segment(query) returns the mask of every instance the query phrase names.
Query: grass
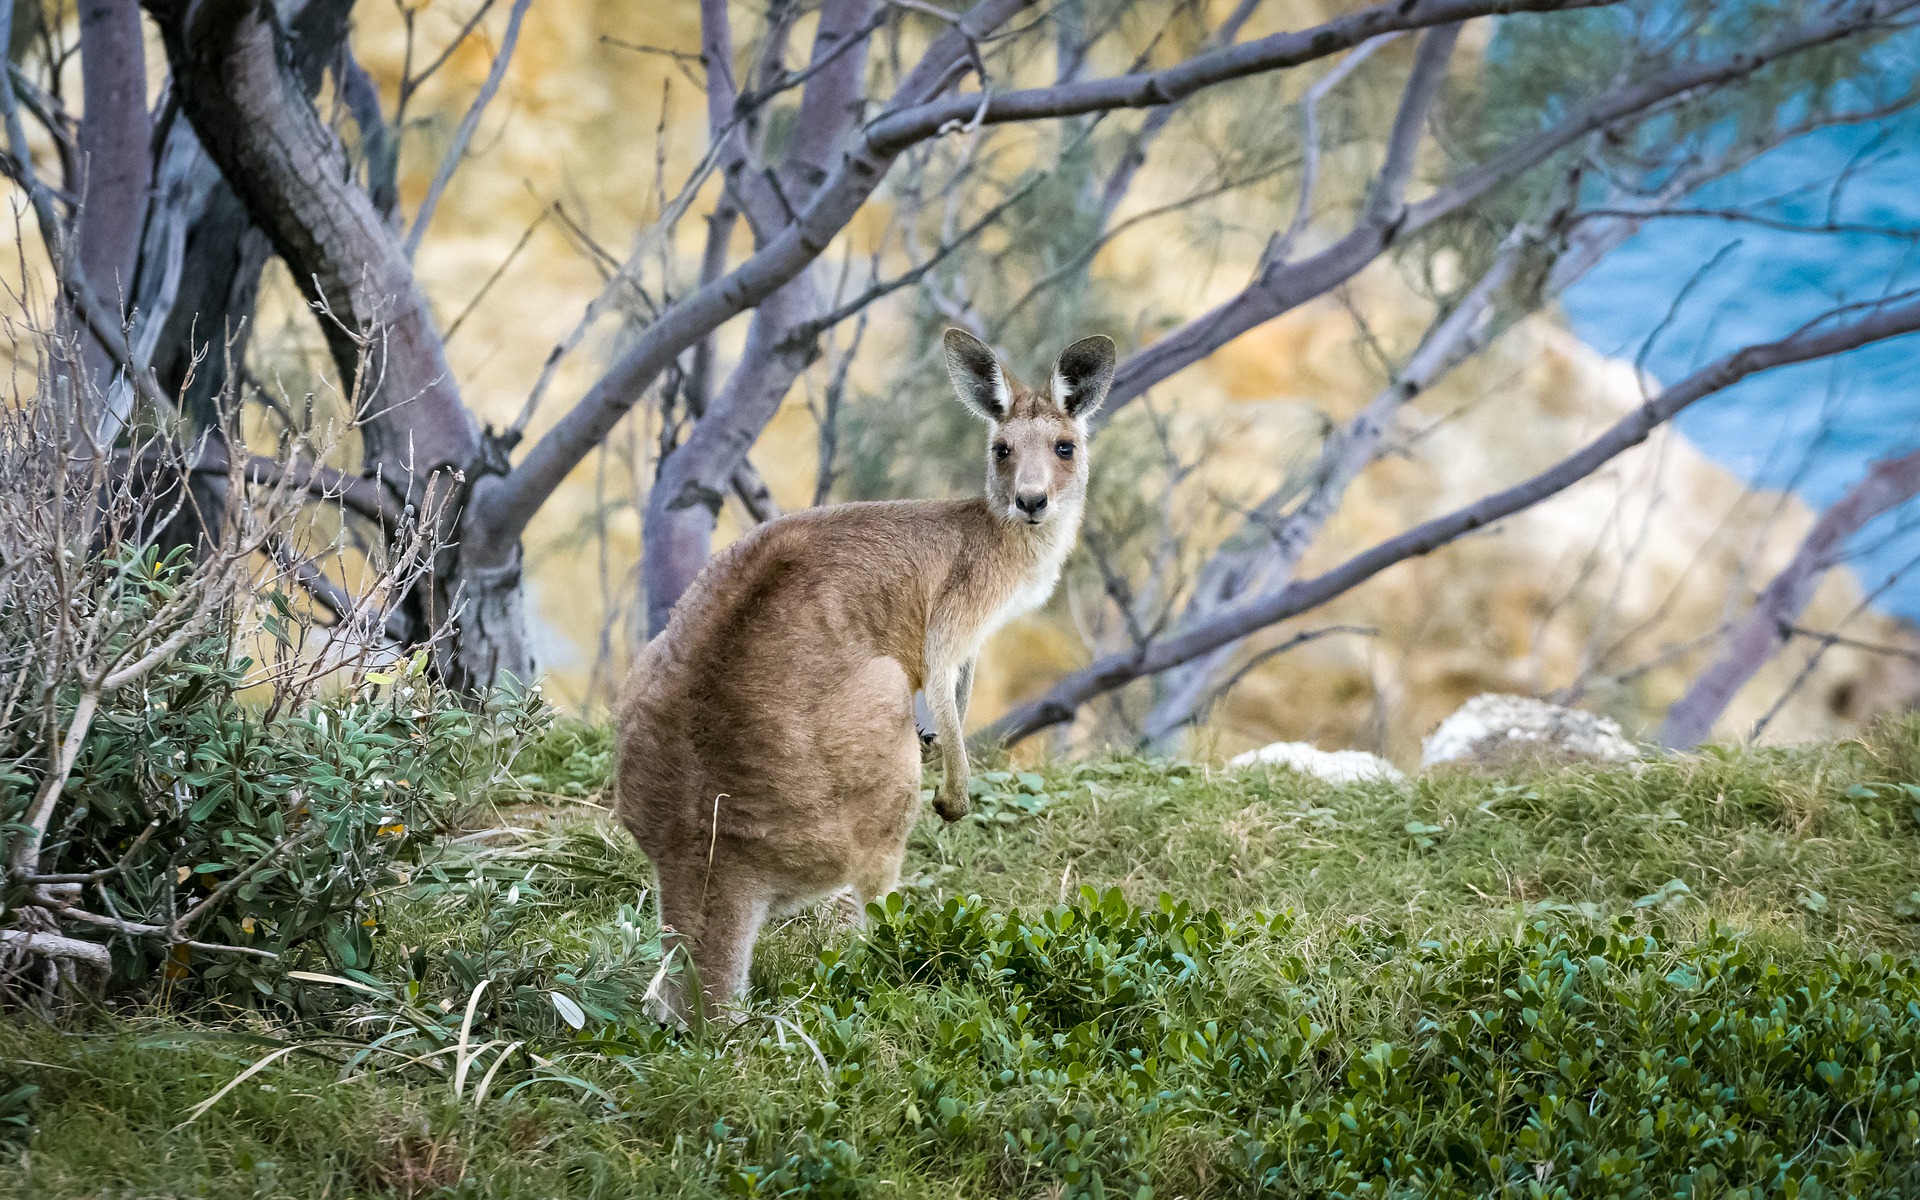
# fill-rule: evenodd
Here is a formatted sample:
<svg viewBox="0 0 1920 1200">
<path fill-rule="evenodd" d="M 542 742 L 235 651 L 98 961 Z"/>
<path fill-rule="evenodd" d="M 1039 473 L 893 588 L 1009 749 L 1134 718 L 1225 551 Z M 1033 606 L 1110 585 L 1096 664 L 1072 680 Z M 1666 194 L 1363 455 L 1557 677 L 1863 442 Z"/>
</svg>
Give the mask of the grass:
<svg viewBox="0 0 1920 1200">
<path fill-rule="evenodd" d="M 0 1023 L 0 1193 L 28 1196 L 1277 1195 L 1912 1195 L 1919 1189 L 1920 1019 L 1920 724 L 1888 724 L 1856 742 L 1804 749 L 1715 753 L 1622 766 L 1519 766 L 1499 776 L 1436 772 L 1402 785 L 1326 786 L 1290 773 L 1121 758 L 983 776 L 973 818 L 949 829 L 930 817 L 913 833 L 906 890 L 861 938 L 823 912 L 770 928 L 755 958 L 753 1015 L 741 1025 L 668 1035 L 636 1015 L 660 962 L 643 858 L 590 802 L 606 772 L 605 733 L 569 725 L 522 759 L 527 794 L 502 807 L 516 830 L 455 846 L 386 904 L 375 963 L 348 983 L 310 982 L 299 1014 L 266 1015 L 161 992 L 55 1027 L 19 1014 Z M 189 1122 L 196 1108 L 274 1050 L 288 1051 Z"/>
</svg>

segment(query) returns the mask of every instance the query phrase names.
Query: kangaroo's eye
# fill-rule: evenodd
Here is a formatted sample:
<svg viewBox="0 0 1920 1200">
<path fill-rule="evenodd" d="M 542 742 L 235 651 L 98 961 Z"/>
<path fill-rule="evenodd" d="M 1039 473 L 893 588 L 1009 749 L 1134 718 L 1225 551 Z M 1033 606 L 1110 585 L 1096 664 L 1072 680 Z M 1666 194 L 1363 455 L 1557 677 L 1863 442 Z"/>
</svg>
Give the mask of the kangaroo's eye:
<svg viewBox="0 0 1920 1200">
<path fill-rule="evenodd" d="M 1054 449 L 1057 456 L 1064 460 L 1071 460 L 1074 454 L 1074 442 L 1063 440 L 1056 443 Z"/>
<path fill-rule="evenodd" d="M 996 460 L 1005 460 L 1010 454 L 1010 446 L 1003 442 L 997 442 L 992 446 L 992 451 Z"/>
</svg>

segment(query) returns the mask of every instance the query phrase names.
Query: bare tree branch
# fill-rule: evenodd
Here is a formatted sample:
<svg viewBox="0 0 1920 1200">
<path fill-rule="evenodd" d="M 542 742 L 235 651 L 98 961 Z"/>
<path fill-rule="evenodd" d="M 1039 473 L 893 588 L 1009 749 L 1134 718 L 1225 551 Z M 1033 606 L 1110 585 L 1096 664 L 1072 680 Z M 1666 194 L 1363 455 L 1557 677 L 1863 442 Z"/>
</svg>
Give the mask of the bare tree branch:
<svg viewBox="0 0 1920 1200">
<path fill-rule="evenodd" d="M 1609 5 L 1613 0 L 1429 0 L 1425 3 L 1376 5 L 1329 21 L 1311 30 L 1279 33 L 1243 44 L 1200 54 L 1164 70 L 992 94 L 964 93 L 891 112 L 867 127 L 868 146 L 893 152 L 937 134 L 950 124 L 988 125 L 1063 117 L 1122 108 L 1146 108 L 1172 104 L 1207 87 L 1295 66 L 1336 53 L 1388 33 L 1447 26 L 1480 16 L 1519 12 L 1563 11 Z"/>
<path fill-rule="evenodd" d="M 969 54 L 972 46 L 1025 6 L 1019 0 L 983 0 L 935 40 L 901 85 L 888 112 L 867 126 L 795 220 L 731 273 L 691 294 L 661 314 L 483 501 L 485 525 L 506 534 L 517 534 L 548 495 L 601 440 L 676 356 L 733 316 L 752 307 L 804 270 L 857 214 L 901 151 L 983 111 L 1002 121 L 1165 104 L 1205 87 L 1322 58 L 1389 31 L 1441 26 L 1488 13 L 1594 7 L 1612 0 L 1438 0 L 1432 4 L 1380 4 L 1303 31 L 1276 35 L 1195 58 L 1167 71 L 988 96 L 932 101 L 931 94 Z M 1373 230 L 1362 266 L 1391 240 Z M 1335 283 L 1359 268 L 1353 265 L 1332 275 Z"/>
<path fill-rule="evenodd" d="M 1594 208 L 1583 210 L 1578 219 L 1626 218 L 1639 222 L 1668 219 L 1711 219 L 1740 224 L 1749 224 L 1778 231 L 1802 234 L 1851 234 L 1911 242 L 1920 241 L 1920 230 L 1897 226 L 1844 222 L 1801 223 L 1737 209 L 1665 206 L 1652 210 Z"/>
<path fill-rule="evenodd" d="M 744 459 L 733 471 L 731 482 L 734 493 L 753 520 L 759 524 L 778 518 L 781 514 L 781 510 L 764 479 L 751 463 Z"/>
<path fill-rule="evenodd" d="M 1267 250 L 1266 257 L 1274 261 L 1285 261 L 1308 226 L 1312 215 L 1312 203 L 1317 187 L 1321 151 L 1318 112 L 1319 104 L 1373 54 L 1399 36 L 1395 33 L 1383 35 L 1362 44 L 1349 53 L 1334 69 L 1308 89 L 1301 101 L 1302 137 L 1302 155 L 1301 172 L 1294 215 L 1287 228 Z"/>
<path fill-rule="evenodd" d="M 248 457 L 241 466 L 246 482 L 271 485 L 284 481 L 320 500 L 337 502 L 354 513 L 389 528 L 397 528 L 406 517 L 388 493 L 374 480 L 350 474 L 322 463 L 299 459 L 286 463 L 267 456 L 256 455 Z M 188 469 L 195 474 L 226 475 L 230 470 L 224 442 L 208 439 Z M 149 466 L 159 465 L 153 454 L 145 455 Z M 125 464 L 128 456 L 125 451 L 116 456 Z"/>
<path fill-rule="evenodd" d="M 1526 243 L 1526 230 L 1514 230 L 1486 273 L 1432 329 L 1391 383 L 1325 444 L 1300 503 L 1282 519 L 1277 513 L 1287 494 L 1272 494 L 1249 513 L 1245 528 L 1204 566 L 1182 616 L 1182 627 L 1197 624 L 1237 601 L 1290 579 L 1312 542 L 1342 502 L 1353 481 L 1379 456 L 1386 434 L 1399 410 L 1485 342 L 1492 305 L 1511 277 Z M 1150 742 L 1164 739 L 1195 717 L 1210 692 L 1210 682 L 1238 651 L 1239 642 L 1229 642 L 1168 672 L 1162 682 L 1164 691 L 1143 725 L 1143 737 Z"/>
<path fill-rule="evenodd" d="M 1469 170 L 1427 198 L 1402 209 L 1377 202 L 1388 193 L 1376 186 L 1364 217 L 1328 249 L 1296 263 L 1268 263 L 1243 292 L 1122 362 L 1099 420 L 1108 420 L 1131 399 L 1243 334 L 1350 279 L 1392 245 L 1464 209 L 1584 137 L 1699 90 L 1743 78 L 1774 61 L 1877 27 L 1890 16 L 1920 7 L 1920 0 L 1864 0 L 1840 4 L 1750 50 L 1714 60 L 1683 65 L 1608 91 L 1566 119 Z"/>
<path fill-rule="evenodd" d="M 1166 105 L 1151 110 L 1137 131 L 1128 139 L 1116 165 L 1101 189 L 1100 213 L 1102 229 L 1109 223 L 1130 189 L 1139 170 L 1145 163 L 1152 144 L 1178 110 L 1172 105 Z M 1240 0 L 1240 2 L 1208 39 L 1207 49 L 1220 49 L 1231 45 L 1245 24 L 1259 7 L 1261 0 Z"/>
<path fill-rule="evenodd" d="M 1697 676 L 1684 695 L 1669 708 L 1659 734 L 1661 743 L 1673 749 L 1688 749 L 1702 741 L 1742 687 L 1798 633 L 1794 624 L 1831 568 L 1843 559 L 1845 541 L 1876 517 L 1920 494 L 1920 450 L 1903 456 L 1877 461 L 1847 493 L 1822 513 L 1786 565 L 1760 593 L 1751 609 L 1728 632 L 1719 657 Z"/>
<path fill-rule="evenodd" d="M 522 22 L 532 0 L 515 0 L 499 47 L 486 78 L 459 125 L 417 212 L 403 244 L 404 252 L 409 261 L 413 258 L 443 194 L 462 161 L 483 113 L 501 86 L 517 43 Z"/>
<path fill-rule="evenodd" d="M 80 962 L 103 974 L 111 970 L 111 955 L 108 945 L 50 933 L 0 928 L 0 944 L 18 951 L 43 957 L 60 958 Z"/>
<path fill-rule="evenodd" d="M 520 585 L 522 555 L 517 528 L 497 537 L 471 520 L 477 500 L 502 481 L 506 451 L 499 438 L 484 438 L 449 369 L 443 341 L 398 236 L 367 194 L 351 180 L 344 151 L 294 75 L 285 30 L 272 6 L 245 0 L 147 0 L 165 41 L 179 101 L 202 143 L 280 254 L 317 315 L 342 386 L 362 434 L 366 472 L 419 511 L 447 524 L 435 534 L 434 570 L 411 580 L 399 607 L 414 639 L 433 648 L 435 672 L 458 692 L 472 694 L 506 673 L 528 679 L 534 671 Z M 457 637 L 434 636 L 452 626 Z"/>
<path fill-rule="evenodd" d="M 725 489 L 736 491 L 751 514 L 778 512 L 768 491 L 745 457 L 816 352 L 812 342 L 793 346 L 789 332 L 818 313 L 824 304 L 810 269 L 803 269 L 754 308 L 741 358 L 723 389 L 699 415 L 691 436 L 663 460 L 645 512 L 642 547 L 649 634 L 664 627 L 668 612 L 708 558 L 712 533 Z M 866 63 L 865 50 L 872 0 L 829 0 L 821 9 L 812 51 L 813 72 L 802 93 L 794 134 L 773 186 L 784 225 L 792 203 L 806 203 L 823 179 L 817 163 L 829 159 L 855 124 Z M 755 227 L 757 237 L 771 234 L 769 213 Z M 753 172 L 735 171 L 733 182 L 744 182 Z M 745 200 L 754 189 L 744 187 L 735 195 Z"/>
<path fill-rule="evenodd" d="M 389 126 L 382 115 L 377 85 L 351 51 L 351 46 L 342 43 L 335 74 L 340 96 L 359 130 L 361 155 L 367 170 L 366 189 L 377 210 L 390 220 L 397 218 L 399 200 L 397 180 L 399 149 L 398 131 Z"/>
<path fill-rule="evenodd" d="M 277 535 L 268 540 L 267 549 L 285 577 L 289 578 L 338 621 L 345 619 L 356 607 L 354 599 L 346 589 L 328 577 L 317 562 L 300 554 L 285 538 Z"/>
<path fill-rule="evenodd" d="M 1162 672 L 1283 619 L 1317 607 L 1400 562 L 1426 554 L 1563 491 L 1640 442 L 1682 410 L 1752 374 L 1788 364 L 1827 357 L 1863 346 L 1920 331 L 1920 300 L 1905 294 L 1864 309 L 1866 315 L 1841 319 L 1864 308 L 1853 304 L 1834 310 L 1778 341 L 1748 346 L 1720 358 L 1652 398 L 1579 451 L 1529 479 L 1378 544 L 1317 577 L 1291 583 L 1242 602 L 1199 625 L 1131 652 L 1107 656 L 1067 676 L 1041 697 L 1015 708 L 977 736 L 982 741 L 1014 742 L 1050 726 L 1068 721 L 1086 701 L 1142 677 Z"/>
<path fill-rule="evenodd" d="M 402 490 L 420 485 L 434 468 L 471 464 L 479 449 L 478 427 L 459 397 L 435 327 L 399 241 L 365 192 L 345 177 L 343 149 L 282 65 L 281 37 L 273 13 L 245 0 L 208 0 L 178 13 L 158 0 L 149 0 L 163 29 L 181 103 L 207 149 L 287 263 L 304 295 L 332 316 L 321 325 L 344 387 L 354 394 L 363 412 L 383 414 L 366 425 L 369 463 L 385 463 L 387 484 Z"/>
<path fill-rule="evenodd" d="M 77 261 L 71 233 L 54 208 L 52 190 L 36 176 L 29 143 L 19 115 L 14 74 L 10 69 L 0 84 L 0 118 L 4 123 L 9 148 L 22 179 L 63 297 L 95 344 L 124 369 L 141 396 L 160 414 L 171 414 L 174 405 L 159 390 L 145 364 L 138 360 L 118 314 L 119 308 L 103 302 Z M 119 430 L 110 413 L 101 413 L 92 430 L 96 446 L 106 447 Z M 12 28 L 13 0 L 0 0 L 0 28 Z"/>
<path fill-rule="evenodd" d="M 404 125 L 407 106 L 411 99 L 430 78 L 438 72 L 480 24 L 492 8 L 495 0 L 480 0 L 473 12 L 435 58 L 418 72 L 411 70 L 412 23 L 414 10 L 405 10 L 408 23 L 408 62 L 403 68 L 396 104 L 395 126 Z"/>
<path fill-rule="evenodd" d="M 111 305 L 109 316 L 120 325 L 133 290 L 137 250 L 146 209 L 150 162 L 143 35 L 138 0 L 82 0 L 78 7 L 83 83 L 83 114 L 77 138 L 82 175 L 81 204 L 75 220 L 74 255 L 78 272 L 95 294 Z M 88 344 L 86 358 L 94 395 L 107 397 L 115 357 L 98 342 Z M 96 436 L 109 443 L 131 412 L 101 414 L 107 424 Z"/>
</svg>

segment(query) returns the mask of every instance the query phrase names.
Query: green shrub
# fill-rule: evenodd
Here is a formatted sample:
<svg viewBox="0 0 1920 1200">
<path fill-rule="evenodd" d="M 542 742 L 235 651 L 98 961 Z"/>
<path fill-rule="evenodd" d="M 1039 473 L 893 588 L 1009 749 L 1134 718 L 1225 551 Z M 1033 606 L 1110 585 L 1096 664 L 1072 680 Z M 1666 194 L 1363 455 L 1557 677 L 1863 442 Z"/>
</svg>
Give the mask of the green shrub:
<svg viewBox="0 0 1920 1200">
<path fill-rule="evenodd" d="M 0 1193 L 254 1195 L 250 1162 L 345 1193 L 393 1190 L 407 1173 L 381 1156 L 435 1155 L 434 1185 L 459 1195 L 1543 1197 L 1916 1196 L 1920 1182 L 1920 963 L 1881 952 L 1912 949 L 1915 827 L 1899 757 L 1913 735 L 1889 727 L 1856 744 L 1675 758 L 1634 770 L 1566 766 L 1499 779 L 1434 775 L 1404 786 L 1329 787 L 1282 772 L 1211 773 L 1196 765 L 1116 759 L 986 781 L 996 803 L 1047 795 L 1043 812 L 915 830 L 915 871 L 938 865 L 965 894 L 888 898 L 858 935 L 816 915 L 769 923 L 756 952 L 755 990 L 743 1020 L 672 1032 L 649 1020 L 647 995 L 662 971 L 647 863 L 617 825 L 566 807 L 419 848 L 405 885 L 381 889 L 373 966 L 300 973 L 297 1006 L 267 1006 L 235 1030 L 227 1007 L 172 1005 L 167 1019 L 108 1020 L 81 1037 L 0 1022 L 0 1058 L 21 1064 L 0 1088 L 37 1087 L 0 1112 L 28 1153 L 0 1150 Z M 222 1092 L 267 1054 L 285 1055 Z M 508 738 L 476 761 L 506 762 Z"/>
<path fill-rule="evenodd" d="M 1232 1151 L 1221 1165 L 1243 1189 L 1280 1195 L 1565 1196 L 1911 1194 L 1920 1187 L 1920 963 L 1835 952 L 1804 968 L 1787 967 L 1724 931 L 1678 946 L 1624 918 L 1603 930 L 1539 920 L 1508 939 L 1477 938 L 1407 945 L 1403 937 L 1350 932 L 1343 957 L 1313 969 L 1287 946 L 1287 918 L 1237 925 L 1164 898 L 1151 910 L 1091 891 L 1032 920 L 955 899 L 935 908 L 889 900 L 865 938 L 846 954 L 824 953 L 813 983 L 823 998 L 820 1043 L 855 1056 L 886 991 L 973 988 L 981 1000 L 968 1020 L 938 1019 L 932 1052 L 915 1057 L 916 1124 L 933 1142 L 997 1120 L 1010 1152 L 1047 1171 L 1075 1195 L 1142 1188 L 1155 1174 L 1143 1149 L 1116 1134 L 1168 1124 L 1201 1128 Z M 1398 1022 L 1329 1028 L 1338 1009 L 1399 1007 Z M 1244 955 L 1264 963 L 1259 986 L 1244 985 Z"/>
<path fill-rule="evenodd" d="M 615 733 L 611 727 L 574 718 L 560 718 L 526 746 L 515 761 L 514 768 L 518 785 L 529 792 L 583 799 L 603 792 L 612 783 L 615 755 Z"/>
<path fill-rule="evenodd" d="M 164 927 L 203 905 L 183 937 L 256 953 L 198 949 L 166 936 L 112 937 L 113 985 L 124 990 L 163 974 L 178 987 L 247 992 L 291 1003 L 288 968 L 321 965 L 337 970 L 369 970 L 385 894 L 406 877 L 406 865 L 469 810 L 480 786 L 495 783 L 514 747 L 548 718 L 536 693 L 505 688 L 471 711 L 425 679 L 423 655 L 338 694 L 277 713 L 245 698 L 254 664 L 233 650 L 230 634 L 216 633 L 184 647 L 140 683 L 105 699 L 67 785 L 68 804 L 47 860 L 69 875 L 99 874 L 85 884 L 79 899 L 127 924 Z M 22 767 L 0 782 L 0 815 L 17 822 L 37 787 L 46 757 L 20 745 L 7 755 Z M 16 883 L 0 908 L 0 926 L 26 890 Z"/>
</svg>

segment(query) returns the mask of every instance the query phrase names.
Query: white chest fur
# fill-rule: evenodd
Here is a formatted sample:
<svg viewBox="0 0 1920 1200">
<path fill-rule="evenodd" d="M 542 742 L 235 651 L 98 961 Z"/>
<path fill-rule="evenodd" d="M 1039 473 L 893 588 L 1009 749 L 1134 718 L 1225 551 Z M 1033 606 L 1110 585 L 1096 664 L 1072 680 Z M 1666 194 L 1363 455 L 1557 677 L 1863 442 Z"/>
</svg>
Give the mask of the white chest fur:
<svg viewBox="0 0 1920 1200">
<path fill-rule="evenodd" d="M 1016 587 L 994 611 L 980 631 L 973 650 L 989 636 L 1014 618 L 1036 610 L 1045 604 L 1057 587 L 1062 570 L 1077 534 L 1079 512 L 1064 513 L 1035 532 L 1032 565 L 1022 574 Z"/>
</svg>

